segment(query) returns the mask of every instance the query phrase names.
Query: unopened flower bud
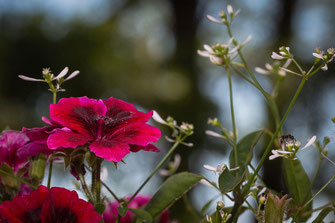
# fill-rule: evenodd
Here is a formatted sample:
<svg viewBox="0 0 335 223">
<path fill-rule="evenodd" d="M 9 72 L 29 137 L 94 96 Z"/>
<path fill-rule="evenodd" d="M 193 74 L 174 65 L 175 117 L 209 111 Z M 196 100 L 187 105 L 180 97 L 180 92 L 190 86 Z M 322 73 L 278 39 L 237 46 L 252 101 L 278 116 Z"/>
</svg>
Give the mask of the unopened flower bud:
<svg viewBox="0 0 335 223">
<path fill-rule="evenodd" d="M 334 116 L 331 118 L 332 122 L 334 122 L 335 124 L 335 116 Z"/>
<path fill-rule="evenodd" d="M 222 201 L 218 201 L 217 204 L 218 207 L 223 208 L 224 206 L 224 202 Z"/>
<path fill-rule="evenodd" d="M 299 148 L 301 147 L 301 142 L 300 141 L 296 141 L 294 145 L 294 147 L 298 149 Z"/>
<path fill-rule="evenodd" d="M 324 148 L 323 153 L 326 157 L 328 155 L 328 151 L 329 150 L 325 149 Z"/>
<path fill-rule="evenodd" d="M 323 146 L 325 146 L 330 142 L 330 138 L 327 136 L 328 137 L 324 137 L 323 144 Z"/>
<path fill-rule="evenodd" d="M 259 199 L 259 204 L 262 205 L 265 201 L 265 199 L 266 201 L 265 196 L 262 195 Z"/>
</svg>

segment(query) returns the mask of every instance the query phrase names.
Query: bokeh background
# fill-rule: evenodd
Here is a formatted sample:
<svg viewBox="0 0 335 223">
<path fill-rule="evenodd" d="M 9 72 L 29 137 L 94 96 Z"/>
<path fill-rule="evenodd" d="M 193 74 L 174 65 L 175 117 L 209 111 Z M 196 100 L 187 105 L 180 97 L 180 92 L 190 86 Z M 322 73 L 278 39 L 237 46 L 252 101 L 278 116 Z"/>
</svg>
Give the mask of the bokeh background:
<svg viewBox="0 0 335 223">
<path fill-rule="evenodd" d="M 194 148 L 181 147 L 178 151 L 182 156 L 181 169 L 203 174 L 214 180 L 218 177 L 203 169 L 204 164 L 215 165 L 226 162 L 230 148 L 222 141 L 205 135 L 204 130 L 211 129 L 207 124 L 208 117 L 218 117 L 226 129 L 231 129 L 227 79 L 223 69 L 198 56 L 196 52 L 205 43 L 228 42 L 225 26 L 211 23 L 204 18 L 206 14 L 216 15 L 229 4 L 242 10 L 233 25 L 234 36 L 242 42 L 250 33 L 254 38 L 243 51 L 251 67 L 262 66 L 267 62 L 272 62 L 270 55 L 282 45 L 291 46 L 291 51 L 306 69 L 313 63 L 312 53 L 315 47 L 325 48 L 333 47 L 335 30 L 334 21 L 335 2 L 330 0 L 238 0 L 232 1 L 210 0 L 53 0 L 0 0 L 0 129 L 44 126 L 40 116 L 47 116 L 52 97 L 45 83 L 26 82 L 18 78 L 19 74 L 39 78 L 43 68 L 49 67 L 56 75 L 67 65 L 71 71 L 80 70 L 80 75 L 63 86 L 68 90 L 60 97 L 85 96 L 93 98 L 107 98 L 112 96 L 135 104 L 142 111 L 156 110 L 164 117 L 169 115 L 180 121 L 186 121 L 195 124 L 195 134 L 188 140 L 194 143 Z M 325 136 L 335 136 L 335 126 L 329 119 L 335 115 L 335 84 L 334 67 L 331 63 L 329 71 L 319 73 L 310 79 L 284 125 L 284 132 L 292 134 L 304 144 L 314 134 L 321 140 Z M 119 196 L 133 193 L 171 146 L 161 138 L 158 146 L 164 151 L 160 154 L 141 153 L 128 155 L 125 159 L 126 164 L 119 164 L 117 171 L 111 163 L 105 163 L 109 170 L 108 183 Z M 236 116 L 240 138 L 247 133 L 264 127 L 273 128 L 271 117 L 268 112 L 266 103 L 259 92 L 235 75 L 233 82 Z M 186 198 L 174 206 L 171 214 L 182 222 L 195 222 L 203 205 L 217 193 L 210 188 L 200 185 L 189 193 L 188 201 L 195 210 L 175 211 L 185 207 Z M 281 179 L 280 160 L 266 164 L 262 172 L 269 186 L 280 191 L 286 191 Z M 280 90 L 278 104 L 283 114 L 299 82 L 297 77 L 287 76 Z M 299 155 L 308 174 L 312 175 L 317 161 L 315 149 L 310 148 Z M 63 166 L 58 164 L 53 185 L 75 188 L 72 182 L 73 178 L 65 173 Z M 316 183 L 315 191 L 334 174 L 334 167 L 324 161 L 321 174 Z M 335 199 L 335 186 L 333 182 L 315 204 L 322 204 Z M 152 194 L 164 178 L 157 176 L 144 188 L 143 193 Z M 258 75 L 258 79 L 267 89 L 271 89 L 274 78 Z M 328 147 L 330 158 L 335 159 L 334 142 Z M 256 149 L 256 156 L 262 153 L 264 144 L 260 143 Z M 241 222 L 253 221 L 247 212 Z M 169 130 L 162 127 L 163 134 L 169 134 Z"/>
</svg>

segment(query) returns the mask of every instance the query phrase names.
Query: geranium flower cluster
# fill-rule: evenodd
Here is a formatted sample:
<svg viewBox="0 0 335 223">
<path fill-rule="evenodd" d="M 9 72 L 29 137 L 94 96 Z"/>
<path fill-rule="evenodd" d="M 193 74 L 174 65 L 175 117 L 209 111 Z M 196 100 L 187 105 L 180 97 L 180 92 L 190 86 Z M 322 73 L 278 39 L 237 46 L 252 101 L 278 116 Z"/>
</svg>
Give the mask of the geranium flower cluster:
<svg viewBox="0 0 335 223">
<path fill-rule="evenodd" d="M 3 131 L 0 136 L 0 185 L 10 189 L 10 197 L 7 192 L 0 191 L 0 222 L 27 223 L 46 222 L 79 223 L 98 222 L 102 220 L 101 214 L 104 208 L 100 208 L 96 213 L 95 206 L 103 202 L 97 189 L 93 189 L 100 180 L 100 173 L 92 173 L 92 180 L 94 175 L 98 176 L 92 182 L 92 192 L 88 191 L 85 180 L 79 178 L 79 174 L 85 174 L 85 169 L 83 164 L 85 153 L 93 158 L 95 165 L 88 163 L 92 170 L 100 172 L 100 165 L 103 160 L 113 161 L 115 165 L 123 159 L 128 153 L 142 150 L 156 152 L 160 151 L 155 145 L 151 144 L 159 139 L 161 135 L 159 128 L 146 124 L 153 115 L 153 111 L 146 113 L 140 112 L 131 104 L 111 97 L 105 100 L 98 100 L 85 97 L 61 98 L 58 103 L 50 105 L 50 119 L 42 117 L 47 126 L 40 128 L 24 128 L 20 131 L 8 130 Z M 64 157 L 65 166 L 71 165 L 71 172 L 82 184 L 83 189 L 89 199 L 90 203 L 78 198 L 77 193 L 64 188 L 54 187 L 50 189 L 44 186 L 39 186 L 43 180 L 45 167 L 49 161 L 51 166 L 54 157 Z M 77 75 L 80 71 L 75 71 L 69 77 L 64 78 L 68 71 L 66 67 L 61 73 L 55 77 L 48 68 L 43 70 L 43 79 L 30 78 L 22 75 L 19 78 L 30 81 L 43 81 L 49 85 L 55 100 L 57 92 L 62 91 L 61 84 Z M 149 201 L 150 197 L 137 197 L 130 203 L 130 207 L 140 208 Z M 126 219 L 131 218 L 131 214 L 127 214 Z M 110 207 L 104 215 L 108 216 Z M 32 191 L 33 187 L 38 190 Z M 53 85 L 55 80 L 57 84 Z"/>
</svg>

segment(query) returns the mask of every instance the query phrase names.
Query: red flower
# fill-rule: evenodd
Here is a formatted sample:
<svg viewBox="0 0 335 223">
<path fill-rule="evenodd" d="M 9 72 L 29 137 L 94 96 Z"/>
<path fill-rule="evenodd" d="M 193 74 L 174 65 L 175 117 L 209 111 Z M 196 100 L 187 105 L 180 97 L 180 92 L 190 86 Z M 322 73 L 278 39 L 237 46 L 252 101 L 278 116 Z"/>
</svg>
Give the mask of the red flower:
<svg viewBox="0 0 335 223">
<path fill-rule="evenodd" d="M 37 190 L 33 191 L 28 195 L 20 196 L 15 197 L 12 201 L 4 201 L 0 206 L 0 222 L 21 223 L 98 223 L 102 219 L 100 215 L 94 211 L 93 205 L 79 198 L 75 191 L 70 191 L 66 189 L 58 187 L 54 187 L 49 190 L 44 186 L 40 186 Z"/>
<path fill-rule="evenodd" d="M 57 130 L 49 136 L 47 143 L 50 149 L 56 149 L 62 147 L 70 147 L 75 148 L 80 145 L 84 145 L 89 143 L 89 149 L 98 156 L 110 161 L 119 162 L 131 151 L 136 152 L 142 149 L 148 151 L 159 151 L 157 148 L 149 143 L 157 141 L 160 137 L 160 130 L 145 123 L 152 117 L 152 111 L 147 113 L 139 112 L 133 105 L 117 99 L 111 98 L 104 100 L 100 100 L 90 99 L 86 97 L 82 97 L 76 98 L 72 97 L 61 99 L 58 104 L 50 105 L 50 116 L 52 120 L 62 125 L 62 129 Z"/>
<path fill-rule="evenodd" d="M 118 215 L 118 212 L 117 207 L 119 207 L 119 202 L 118 204 L 117 200 L 106 205 L 106 208 L 103 214 L 103 218 L 105 223 L 115 223 Z M 130 203 L 128 206 L 129 208 L 138 209 L 143 207 L 149 202 L 151 198 L 150 196 L 142 195 L 137 195 Z M 134 215 L 131 211 L 127 211 L 126 216 L 122 217 L 120 223 L 131 223 Z M 158 222 L 161 223 L 170 223 L 168 210 L 165 210 L 160 217 Z M 131 196 L 128 196 L 124 199 L 129 200 Z"/>
</svg>

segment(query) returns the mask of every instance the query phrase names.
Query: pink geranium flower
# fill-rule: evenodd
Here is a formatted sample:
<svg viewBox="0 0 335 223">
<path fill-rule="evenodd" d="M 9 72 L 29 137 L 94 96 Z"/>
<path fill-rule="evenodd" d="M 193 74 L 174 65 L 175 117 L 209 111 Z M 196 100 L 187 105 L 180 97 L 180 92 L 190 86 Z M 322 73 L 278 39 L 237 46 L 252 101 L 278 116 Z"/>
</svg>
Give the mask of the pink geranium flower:
<svg viewBox="0 0 335 223">
<path fill-rule="evenodd" d="M 99 223 L 102 219 L 98 213 L 94 211 L 94 208 L 92 204 L 81 199 L 79 199 L 77 192 L 68 190 L 64 188 L 56 187 L 49 189 L 44 186 L 40 186 L 37 190 L 33 191 L 28 195 L 18 196 L 11 201 L 4 201 L 0 206 L 0 222 L 25 223 L 49 223 L 53 222 L 66 223 Z"/>
<path fill-rule="evenodd" d="M 0 164 L 2 163 L 6 163 L 16 171 L 21 168 L 23 168 L 27 161 L 28 161 L 28 157 L 26 156 L 20 155 L 20 150 L 29 140 L 29 139 L 25 134 L 20 131 L 9 130 L 5 130 L 1 133 L 0 138 Z"/>
<path fill-rule="evenodd" d="M 113 201 L 115 202 L 108 203 L 105 210 L 103 214 L 103 218 L 105 223 L 115 223 L 118 216 L 118 212 L 117 208 L 119 207 L 119 203 L 117 201 Z M 142 208 L 150 201 L 151 197 L 146 195 L 138 195 L 129 203 L 128 208 L 138 209 Z M 135 214 L 128 210 L 125 216 L 121 218 L 120 223 L 131 223 L 134 216 L 134 215 Z M 170 223 L 168 210 L 165 210 L 159 218 L 158 222 L 161 223 Z M 129 200 L 131 196 L 128 196 L 124 199 Z"/>
<path fill-rule="evenodd" d="M 50 135 L 47 141 L 49 149 L 56 149 L 62 147 L 68 147 L 75 148 L 78 146 L 88 144 L 90 150 L 98 156 L 109 161 L 120 162 L 130 151 L 135 152 L 140 150 L 151 151 L 160 151 L 155 147 L 149 143 L 155 142 L 159 139 L 161 134 L 158 128 L 151 126 L 145 123 L 152 117 L 152 112 L 144 113 L 138 111 L 133 105 L 114 98 L 110 98 L 106 100 L 96 100 L 85 97 L 74 98 L 74 97 L 61 99 L 57 104 L 50 105 L 50 116 L 52 120 L 64 126 Z"/>
</svg>

